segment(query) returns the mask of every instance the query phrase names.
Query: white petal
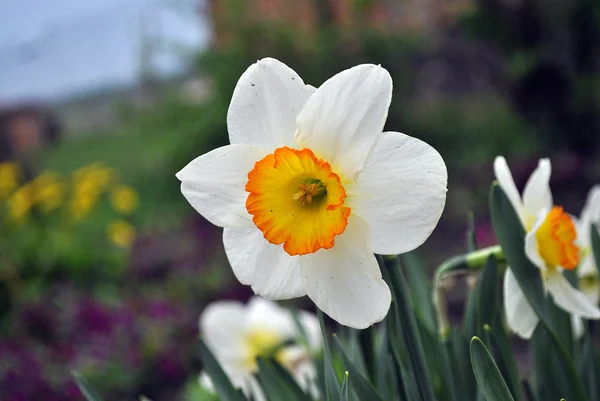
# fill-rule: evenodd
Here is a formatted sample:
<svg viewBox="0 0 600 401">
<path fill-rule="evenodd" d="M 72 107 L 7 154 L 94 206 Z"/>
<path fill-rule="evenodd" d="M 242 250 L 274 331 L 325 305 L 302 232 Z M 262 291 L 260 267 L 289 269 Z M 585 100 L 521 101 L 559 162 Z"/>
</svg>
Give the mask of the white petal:
<svg viewBox="0 0 600 401">
<path fill-rule="evenodd" d="M 253 296 L 248 304 L 248 315 L 247 317 L 249 326 L 261 330 L 267 330 L 278 335 L 282 342 L 288 339 L 293 339 L 299 336 L 297 329 L 290 311 L 282 308 L 274 302 L 265 299 L 258 296 Z"/>
<path fill-rule="evenodd" d="M 553 273 L 548 275 L 546 283 L 548 290 L 552 295 L 556 304 L 566 311 L 581 317 L 589 319 L 600 319 L 600 311 L 597 306 L 592 304 L 582 292 L 574 288 L 562 274 L 554 271 Z"/>
<path fill-rule="evenodd" d="M 539 253 L 537 242 L 536 234 L 538 230 L 543 223 L 546 217 L 543 212 L 531 231 L 526 234 L 525 241 L 525 251 L 526 255 L 530 261 L 543 271 L 547 270 L 546 264 L 543 259 Z"/>
<path fill-rule="evenodd" d="M 588 254 L 581 260 L 576 272 L 577 272 L 577 276 L 581 278 L 581 277 L 594 276 L 598 275 L 598 271 L 596 267 L 594 256 L 593 254 Z"/>
<path fill-rule="evenodd" d="M 247 313 L 243 304 L 233 301 L 218 301 L 208 305 L 201 314 L 199 323 L 200 327 L 200 332 L 207 346 L 219 361 L 228 368 L 235 368 L 243 358 L 245 353 L 244 337 L 247 329 L 246 318 Z"/>
<path fill-rule="evenodd" d="M 251 286 L 254 292 L 266 298 L 275 300 L 295 298 L 306 295 L 299 275 L 298 264 L 298 256 L 291 256 L 284 251 L 282 246 L 270 244 L 264 237 L 262 232 L 255 227 L 250 228 L 230 229 L 224 229 L 223 241 L 226 253 L 235 275 L 242 284 Z"/>
<path fill-rule="evenodd" d="M 549 210 L 553 204 L 552 196 L 549 185 L 551 170 L 551 165 L 549 159 L 540 159 L 538 166 L 531 175 L 525 187 L 523 194 L 523 202 L 525 211 L 531 215 L 537 215 L 541 209 Z"/>
<path fill-rule="evenodd" d="M 293 140 L 296 129 L 296 118 L 306 101 L 316 89 L 314 87 L 305 85 L 300 77 L 289 67 L 277 60 L 270 58 L 265 58 L 250 66 L 239 79 L 233 94 L 227 117 L 227 124 L 231 144 L 248 144 L 264 148 L 270 151 L 282 146 L 293 146 Z"/>
<path fill-rule="evenodd" d="M 243 393 L 247 397 L 252 397 L 252 401 L 268 401 L 256 377 L 252 376 L 253 375 L 249 375 L 245 377 L 243 382 L 239 384 L 233 383 L 237 388 L 241 388 Z"/>
<path fill-rule="evenodd" d="M 582 338 L 585 332 L 585 328 L 583 320 L 579 317 L 575 315 L 571 315 L 571 321 L 573 337 L 576 339 L 578 339 Z"/>
<path fill-rule="evenodd" d="M 374 145 L 382 133 L 392 95 L 392 81 L 388 72 L 380 66 L 370 65 L 359 65 L 336 75 L 324 83 L 309 99 L 297 118 L 296 142 L 302 147 L 307 147 L 313 150 L 317 156 L 331 163 L 335 170 L 353 178 L 355 174 L 361 171 Z"/>
<path fill-rule="evenodd" d="M 504 303 L 508 324 L 512 331 L 519 335 L 521 338 L 530 339 L 539 321 L 539 318 L 527 300 L 516 279 L 510 268 L 507 268 L 504 276 Z"/>
<path fill-rule="evenodd" d="M 334 247 L 328 250 L 322 249 L 312 254 L 304 255 L 300 258 L 300 272 L 303 283 L 309 297 L 322 311 L 341 324 L 358 329 L 362 329 L 380 321 L 386 316 L 390 306 L 391 294 L 387 284 L 383 281 L 379 267 L 375 258 L 368 246 L 369 240 L 369 229 L 365 220 L 353 214 L 349 218 L 348 224 L 344 233 L 336 237 Z"/>
<path fill-rule="evenodd" d="M 199 383 L 202 388 L 207 391 L 211 393 L 216 394 L 216 389 L 215 391 L 214 385 L 210 376 L 204 371 L 203 370 L 200 374 L 199 379 Z"/>
<path fill-rule="evenodd" d="M 579 285 L 580 290 L 593 305 L 597 305 L 600 301 L 600 279 L 598 276 L 597 272 L 593 272 L 590 278 L 588 275 L 587 280 L 580 280 Z"/>
<path fill-rule="evenodd" d="M 223 227 L 244 227 L 253 226 L 250 215 L 247 211 L 245 205 L 248 194 L 245 190 L 245 186 L 248 180 L 248 174 L 252 169 L 257 161 L 264 157 L 265 152 L 257 148 L 245 145 L 227 145 L 213 150 L 195 159 L 175 175 L 182 182 L 181 191 L 190 204 L 204 217 L 215 225 Z"/>
<path fill-rule="evenodd" d="M 322 338 L 320 326 L 317 318 L 314 314 L 303 311 L 299 312 L 299 320 L 304 329 L 305 334 L 306 333 L 308 344 L 312 352 L 318 352 L 322 347 Z"/>
<path fill-rule="evenodd" d="M 427 239 L 437 224 L 445 205 L 447 187 L 447 171 L 444 161 L 437 151 L 425 142 L 397 132 L 385 132 L 377 143 L 356 184 L 348 187 L 348 204 L 354 213 L 358 214 L 368 222 L 371 232 L 371 247 L 374 252 L 380 254 L 400 254 L 415 249 Z"/>
<path fill-rule="evenodd" d="M 600 223 L 600 185 L 595 185 L 590 191 L 587 198 L 586 202 L 582 210 L 580 218 L 582 226 L 587 227 L 592 223 Z M 589 233 L 586 234 L 589 236 Z"/>
<path fill-rule="evenodd" d="M 494 163 L 494 170 L 496 178 L 500 186 L 505 193 L 522 222 L 525 226 L 525 219 L 521 197 L 516 187 L 513 177 L 505 159 L 503 156 L 496 156 Z"/>
<path fill-rule="evenodd" d="M 315 365 L 312 360 L 308 360 L 300 363 L 294 368 L 293 375 L 296 381 L 304 391 L 307 391 L 311 395 L 313 399 L 320 399 L 319 395 L 318 376 L 318 372 Z"/>
</svg>

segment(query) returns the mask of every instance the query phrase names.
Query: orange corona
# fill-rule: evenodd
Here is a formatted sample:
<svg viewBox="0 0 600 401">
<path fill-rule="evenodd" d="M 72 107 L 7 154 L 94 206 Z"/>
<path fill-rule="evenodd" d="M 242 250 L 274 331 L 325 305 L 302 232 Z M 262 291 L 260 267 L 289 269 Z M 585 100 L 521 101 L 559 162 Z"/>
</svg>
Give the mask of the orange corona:
<svg viewBox="0 0 600 401">
<path fill-rule="evenodd" d="M 536 233 L 536 238 L 538 246 L 538 252 L 548 266 L 559 266 L 572 271 L 579 263 L 579 248 L 575 245 L 576 235 L 576 229 L 572 219 L 563 209 L 562 207 L 554 206 L 548 214 Z"/>
<path fill-rule="evenodd" d="M 302 255 L 333 247 L 335 236 L 344 232 L 351 209 L 344 205 L 346 193 L 339 176 L 333 172 L 328 162 L 318 158 L 309 148 L 298 150 L 285 147 L 281 147 L 257 162 L 248 175 L 248 181 L 245 188 L 249 195 L 246 202 L 246 208 L 253 217 L 253 221 L 270 243 L 278 245 L 282 244 L 285 251 L 291 255 Z"/>
</svg>

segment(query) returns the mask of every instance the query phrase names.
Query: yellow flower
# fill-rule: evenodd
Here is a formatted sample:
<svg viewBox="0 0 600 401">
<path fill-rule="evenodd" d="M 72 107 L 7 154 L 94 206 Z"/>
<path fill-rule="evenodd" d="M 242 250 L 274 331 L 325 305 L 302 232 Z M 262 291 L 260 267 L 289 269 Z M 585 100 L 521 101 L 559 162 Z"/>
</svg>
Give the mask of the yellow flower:
<svg viewBox="0 0 600 401">
<path fill-rule="evenodd" d="M 73 173 L 73 177 L 75 192 L 79 194 L 84 193 L 92 193 L 99 194 L 106 190 L 109 185 L 113 182 L 115 174 L 113 169 L 106 167 L 99 163 L 94 163 L 94 164 L 80 168 Z"/>
<path fill-rule="evenodd" d="M 113 243 L 118 246 L 125 248 L 129 247 L 134 242 L 136 235 L 135 228 L 128 222 L 124 220 L 115 220 L 110 222 L 107 228 L 107 232 L 108 236 Z"/>
<path fill-rule="evenodd" d="M 9 217 L 14 221 L 18 223 L 22 222 L 24 218 L 28 215 L 30 210 L 34 203 L 34 189 L 30 182 L 22 186 L 14 192 L 8 201 Z"/>
<path fill-rule="evenodd" d="M 59 207 L 62 202 L 64 193 L 63 183 L 60 182 L 58 173 L 52 171 L 48 171 L 36 178 L 33 183 L 35 190 L 35 202 L 43 213 L 48 213 Z"/>
<path fill-rule="evenodd" d="M 87 217 L 96 204 L 98 200 L 98 195 L 94 193 L 77 193 L 77 190 L 71 201 L 70 206 L 71 215 L 77 220 L 80 220 Z"/>
<path fill-rule="evenodd" d="M 111 191 L 110 198 L 111 204 L 115 211 L 124 214 L 130 214 L 134 212 L 137 207 L 139 202 L 139 198 L 137 192 L 132 188 L 128 186 L 124 185 L 119 185 Z"/>
<path fill-rule="evenodd" d="M 19 186 L 20 168 L 18 164 L 10 162 L 6 162 L 4 163 L 0 163 L 0 199 L 7 197 L 10 194 Z"/>
</svg>

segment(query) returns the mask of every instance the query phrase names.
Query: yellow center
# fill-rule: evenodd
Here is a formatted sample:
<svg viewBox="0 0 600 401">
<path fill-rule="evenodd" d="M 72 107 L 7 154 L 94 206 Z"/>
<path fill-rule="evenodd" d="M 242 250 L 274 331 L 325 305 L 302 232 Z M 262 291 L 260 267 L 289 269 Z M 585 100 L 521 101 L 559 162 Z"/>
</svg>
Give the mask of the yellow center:
<svg viewBox="0 0 600 401">
<path fill-rule="evenodd" d="M 272 244 L 282 244 L 285 251 L 291 255 L 300 255 L 312 253 L 322 248 L 328 249 L 334 246 L 334 237 L 345 230 L 351 209 L 343 204 L 346 194 L 338 175 L 333 172 L 329 163 L 317 158 L 310 149 L 297 150 L 286 147 L 281 147 L 257 162 L 248 175 L 249 179 L 245 187 L 249 194 L 246 203 L 247 210 L 253 217 L 253 222 L 262 231 L 265 238 Z"/>
<path fill-rule="evenodd" d="M 536 233 L 536 237 L 539 253 L 549 267 L 560 266 L 571 271 L 578 265 L 580 256 L 579 249 L 575 244 L 576 236 L 576 229 L 572 220 L 568 214 L 564 212 L 563 207 L 553 207 Z"/>
<path fill-rule="evenodd" d="M 256 358 L 259 357 L 267 358 L 271 357 L 273 353 L 282 342 L 281 338 L 275 332 L 268 330 L 256 330 L 249 333 L 245 339 L 246 351 L 246 365 L 251 370 L 257 370 Z"/>
</svg>

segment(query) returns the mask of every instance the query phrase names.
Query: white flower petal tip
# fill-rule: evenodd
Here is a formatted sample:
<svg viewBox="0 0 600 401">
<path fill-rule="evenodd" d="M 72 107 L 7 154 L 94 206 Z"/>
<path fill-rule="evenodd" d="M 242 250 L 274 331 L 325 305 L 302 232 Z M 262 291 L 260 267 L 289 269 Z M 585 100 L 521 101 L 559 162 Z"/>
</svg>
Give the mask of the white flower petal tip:
<svg viewBox="0 0 600 401">
<path fill-rule="evenodd" d="M 572 314 L 588 319 L 592 319 L 596 320 L 600 319 L 600 309 L 595 305 L 591 303 L 584 293 L 574 288 L 564 276 L 558 272 L 554 272 L 547 276 L 546 283 L 547 287 L 555 302 L 559 307 Z"/>
<path fill-rule="evenodd" d="M 378 66 L 364 64 L 341 72 L 328 80 L 313 93 L 298 116 L 295 140 L 300 146 L 311 148 L 319 157 L 338 167 L 345 176 L 354 178 L 363 168 L 373 147 L 381 135 L 387 116 L 392 96 L 392 80 L 387 70 Z"/>
<path fill-rule="evenodd" d="M 531 175 L 523 191 L 523 205 L 528 214 L 535 215 L 540 210 L 545 209 L 547 210 L 551 208 L 553 204 L 549 183 L 551 174 L 551 165 L 549 159 L 545 158 L 546 159 L 540 159 L 537 167 Z"/>
<path fill-rule="evenodd" d="M 527 300 L 515 277 L 510 268 L 507 268 L 504 277 L 503 288 L 504 286 L 504 303 L 507 320 L 510 329 L 523 339 L 530 339 L 539 321 L 539 318 Z"/>
<path fill-rule="evenodd" d="M 447 190 L 447 168 L 441 155 L 431 146 L 420 140 L 398 132 L 384 132 L 375 146 L 371 155 L 357 181 L 356 185 L 350 192 L 353 211 L 367 221 L 371 232 L 371 247 L 374 252 L 380 254 L 401 254 L 417 248 L 428 238 L 438 223 L 445 206 Z"/>
<path fill-rule="evenodd" d="M 336 239 L 336 246 L 328 250 L 323 249 L 312 254 L 302 257 L 299 261 L 301 278 L 308 295 L 315 304 L 325 313 L 340 324 L 357 329 L 364 329 L 384 319 L 388 312 L 391 304 L 391 293 L 389 287 L 382 278 L 378 264 L 372 252 L 367 245 L 369 229 L 367 223 L 361 218 L 357 216 L 351 216 L 346 231 Z"/>
<path fill-rule="evenodd" d="M 254 225 L 245 207 L 245 202 L 248 195 L 244 188 L 248 179 L 247 175 L 257 161 L 264 156 L 264 152 L 254 147 L 246 145 L 227 145 L 213 150 L 195 159 L 175 175 L 181 182 L 181 192 L 188 201 L 199 213 L 213 224 L 222 227 L 246 227 Z"/>
<path fill-rule="evenodd" d="M 502 156 L 497 156 L 494 161 L 494 165 L 493 166 L 496 179 L 498 183 L 508 198 L 521 220 L 523 220 L 523 204 L 519 193 L 516 187 L 512 174 L 504 157 Z"/>
<path fill-rule="evenodd" d="M 305 85 L 300 76 L 285 64 L 273 58 L 265 58 L 258 61 L 247 69 L 240 78 L 233 93 L 227 116 L 227 125 L 231 144 L 247 144 L 266 149 L 270 151 L 281 146 L 293 146 L 293 139 L 296 128 L 296 118 L 309 97 L 314 93 L 315 88 L 309 85 Z"/>
</svg>

